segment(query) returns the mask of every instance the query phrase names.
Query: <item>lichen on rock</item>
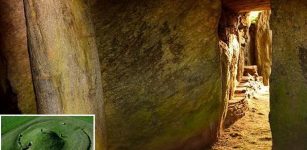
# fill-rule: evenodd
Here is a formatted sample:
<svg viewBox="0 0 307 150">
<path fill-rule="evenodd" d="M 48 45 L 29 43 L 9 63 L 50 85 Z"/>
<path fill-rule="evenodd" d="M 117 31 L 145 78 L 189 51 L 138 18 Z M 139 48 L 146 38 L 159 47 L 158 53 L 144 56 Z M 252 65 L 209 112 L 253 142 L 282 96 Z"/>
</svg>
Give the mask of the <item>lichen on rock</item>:
<svg viewBox="0 0 307 150">
<path fill-rule="evenodd" d="M 106 116 L 108 140 L 108 149 L 169 149 L 180 148 L 184 149 L 192 146 L 196 143 L 195 147 L 202 147 L 206 146 L 216 139 L 223 105 L 221 98 L 221 77 L 219 57 L 217 30 L 221 5 L 219 1 L 200 0 L 194 1 L 167 0 L 149 1 L 134 1 L 130 0 L 115 2 L 108 0 L 96 2 L 92 9 L 101 64 L 104 95 L 106 102 Z M 194 138 L 202 135 L 204 138 Z"/>
<path fill-rule="evenodd" d="M 271 80 L 270 86 L 271 90 L 271 95 L 270 104 L 271 108 L 270 113 L 270 121 L 273 139 L 273 149 L 306 149 L 307 131 L 307 98 L 306 59 L 307 55 L 306 51 L 307 45 L 306 46 L 307 36 L 306 37 L 307 29 L 307 1 L 293 0 L 289 1 L 285 0 L 272 0 L 272 9 L 271 26 L 273 33 L 273 62 Z"/>
</svg>

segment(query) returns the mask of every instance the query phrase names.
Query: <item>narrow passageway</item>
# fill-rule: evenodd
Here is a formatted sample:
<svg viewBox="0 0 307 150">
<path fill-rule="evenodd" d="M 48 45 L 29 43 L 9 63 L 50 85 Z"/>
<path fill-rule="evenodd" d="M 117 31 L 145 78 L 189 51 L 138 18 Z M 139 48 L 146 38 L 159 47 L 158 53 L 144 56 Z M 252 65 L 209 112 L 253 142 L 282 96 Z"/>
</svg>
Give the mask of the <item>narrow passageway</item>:
<svg viewBox="0 0 307 150">
<path fill-rule="evenodd" d="M 272 149 L 272 138 L 269 120 L 270 105 L 269 81 L 271 72 L 272 60 L 272 31 L 270 27 L 270 23 L 271 9 L 266 7 L 251 9 L 255 3 L 246 3 L 246 7 L 242 5 L 238 5 L 231 1 L 224 0 L 222 12 L 219 24 L 219 36 L 220 40 L 219 44 L 221 55 L 222 75 L 223 87 L 226 92 L 223 96 L 226 106 L 224 114 L 223 127 L 217 141 L 211 148 L 214 150 L 229 150 L 233 149 L 258 150 Z"/>
<path fill-rule="evenodd" d="M 1 114 L 32 115 L 37 114 L 68 115 L 72 114 L 95 115 L 93 131 L 96 140 L 87 140 L 93 150 L 221 150 L 307 150 L 307 0 L 132 0 L 0 0 L 0 122 L 12 126 L 1 119 Z M 19 132 L 24 126 L 16 126 L 10 131 L 0 133 L 3 150 L 26 148 L 34 150 L 54 149 L 54 145 L 69 135 L 61 135 L 57 138 L 42 141 L 26 134 L 21 138 Z M 84 144 L 75 142 L 75 149 L 80 149 Z M 39 134 L 45 134 L 40 129 Z"/>
<path fill-rule="evenodd" d="M 214 150 L 218 150 L 241 149 L 246 149 L 250 150 L 255 149 L 267 150 L 271 149 L 272 143 L 272 138 L 271 133 L 268 116 L 269 112 L 269 86 L 262 86 L 260 90 L 254 96 L 254 97 L 248 100 L 248 105 L 249 109 L 245 112 L 245 116 L 240 119 L 228 128 L 225 129 L 221 134 L 218 140 L 212 148 Z"/>
</svg>

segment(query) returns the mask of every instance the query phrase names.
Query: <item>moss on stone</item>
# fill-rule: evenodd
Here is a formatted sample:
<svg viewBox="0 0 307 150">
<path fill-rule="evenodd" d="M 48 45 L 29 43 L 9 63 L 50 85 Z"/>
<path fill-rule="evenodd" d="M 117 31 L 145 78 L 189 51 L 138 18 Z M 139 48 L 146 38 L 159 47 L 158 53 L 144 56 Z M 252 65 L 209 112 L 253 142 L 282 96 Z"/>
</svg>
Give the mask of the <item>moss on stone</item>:
<svg viewBox="0 0 307 150">
<path fill-rule="evenodd" d="M 131 1 L 114 3 L 106 1 L 94 5 L 93 12 L 99 53 L 101 64 L 104 95 L 106 102 L 106 113 L 108 141 L 108 149 L 171 149 L 193 137 L 206 132 L 212 132 L 205 136 L 208 140 L 207 144 L 216 136 L 222 108 L 221 95 L 221 83 L 219 53 L 217 46 L 217 27 L 219 16 L 220 2 L 198 1 L 191 2 L 185 1 L 143 1 L 139 2 Z"/>
<path fill-rule="evenodd" d="M 304 76 L 307 71 L 305 67 L 304 59 L 307 53 L 305 51 L 307 46 L 306 43 L 307 39 L 304 34 L 307 33 L 306 18 L 307 2 L 296 0 L 291 1 L 281 0 L 272 0 L 272 18 L 271 25 L 273 32 L 273 64 L 271 80 L 271 105 L 270 118 L 273 140 L 273 149 L 306 149 L 307 133 L 307 108 L 306 110 L 307 102 L 307 81 Z"/>
</svg>

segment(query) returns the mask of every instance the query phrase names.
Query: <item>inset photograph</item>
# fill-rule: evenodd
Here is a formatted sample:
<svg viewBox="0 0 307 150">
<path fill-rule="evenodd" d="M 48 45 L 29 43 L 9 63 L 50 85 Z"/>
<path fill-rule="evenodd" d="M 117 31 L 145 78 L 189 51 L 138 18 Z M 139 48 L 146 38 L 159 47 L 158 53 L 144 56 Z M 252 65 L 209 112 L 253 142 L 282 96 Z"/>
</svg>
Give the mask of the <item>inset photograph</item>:
<svg viewBox="0 0 307 150">
<path fill-rule="evenodd" d="M 68 115 L 63 116 L 37 115 L 30 116 L 18 115 L 6 115 L 1 117 L 1 146 L 2 150 L 94 150 L 94 131 L 95 129 L 94 124 L 95 120 L 94 115 L 78 116 L 73 115 L 73 116 Z"/>
</svg>

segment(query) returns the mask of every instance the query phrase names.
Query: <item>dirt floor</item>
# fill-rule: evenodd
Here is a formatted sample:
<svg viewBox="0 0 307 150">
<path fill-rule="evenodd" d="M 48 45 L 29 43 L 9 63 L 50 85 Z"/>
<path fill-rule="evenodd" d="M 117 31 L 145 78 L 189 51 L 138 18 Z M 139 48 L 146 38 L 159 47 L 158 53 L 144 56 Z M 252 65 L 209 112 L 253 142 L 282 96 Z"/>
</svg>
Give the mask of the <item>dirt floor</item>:
<svg viewBox="0 0 307 150">
<path fill-rule="evenodd" d="M 228 128 L 224 130 L 220 137 L 218 141 L 212 148 L 214 150 L 228 150 L 232 149 L 253 150 L 270 150 L 272 146 L 272 139 L 271 132 L 268 119 L 269 107 L 269 87 L 263 87 L 262 89 L 253 99 L 249 100 L 249 109 L 246 113 L 244 117 L 240 119 Z"/>
</svg>

